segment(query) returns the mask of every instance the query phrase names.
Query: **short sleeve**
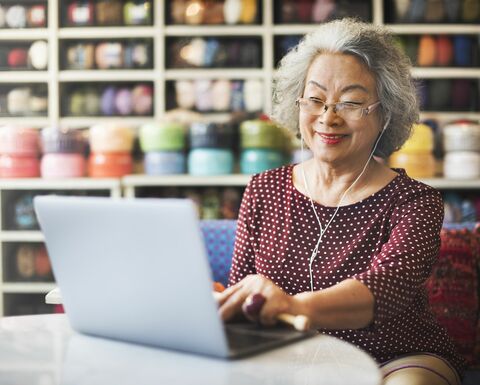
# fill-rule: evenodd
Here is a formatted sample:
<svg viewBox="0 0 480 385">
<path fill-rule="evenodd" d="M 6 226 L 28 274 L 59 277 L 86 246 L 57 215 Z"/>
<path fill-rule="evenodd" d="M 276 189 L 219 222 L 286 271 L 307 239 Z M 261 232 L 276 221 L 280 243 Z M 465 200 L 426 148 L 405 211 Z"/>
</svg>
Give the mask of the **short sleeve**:
<svg viewBox="0 0 480 385">
<path fill-rule="evenodd" d="M 250 274 L 255 274 L 255 260 L 254 249 L 252 244 L 251 225 L 253 218 L 254 205 L 253 202 L 253 192 L 252 181 L 250 181 L 244 192 L 240 208 L 235 238 L 235 242 L 231 267 L 229 277 L 229 286 L 233 285 L 241 280 L 246 276 Z"/>
<path fill-rule="evenodd" d="M 369 269 L 364 272 L 350 277 L 360 281 L 369 288 L 375 298 L 374 327 L 384 320 L 399 316 L 408 309 L 424 288 L 424 284 L 431 273 L 432 267 L 438 255 L 440 244 L 440 232 L 443 221 L 443 202 L 441 196 L 436 190 L 429 188 L 420 191 L 411 193 L 409 198 L 400 203 L 393 211 L 391 218 L 391 231 L 387 242 L 383 245 L 379 254 L 374 257 Z"/>
</svg>

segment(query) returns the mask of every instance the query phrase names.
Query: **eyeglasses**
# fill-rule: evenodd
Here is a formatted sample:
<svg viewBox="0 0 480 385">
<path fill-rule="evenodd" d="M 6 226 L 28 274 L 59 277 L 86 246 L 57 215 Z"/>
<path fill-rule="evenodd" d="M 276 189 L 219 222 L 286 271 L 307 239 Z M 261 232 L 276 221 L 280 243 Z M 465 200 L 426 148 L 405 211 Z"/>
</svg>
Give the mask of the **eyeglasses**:
<svg viewBox="0 0 480 385">
<path fill-rule="evenodd" d="M 365 108 L 359 105 L 346 102 L 340 102 L 328 104 L 319 99 L 298 98 L 295 103 L 303 111 L 311 115 L 320 116 L 326 113 L 328 108 L 332 107 L 334 112 L 343 119 L 348 120 L 358 120 L 374 111 L 382 102 L 378 101 Z"/>
</svg>

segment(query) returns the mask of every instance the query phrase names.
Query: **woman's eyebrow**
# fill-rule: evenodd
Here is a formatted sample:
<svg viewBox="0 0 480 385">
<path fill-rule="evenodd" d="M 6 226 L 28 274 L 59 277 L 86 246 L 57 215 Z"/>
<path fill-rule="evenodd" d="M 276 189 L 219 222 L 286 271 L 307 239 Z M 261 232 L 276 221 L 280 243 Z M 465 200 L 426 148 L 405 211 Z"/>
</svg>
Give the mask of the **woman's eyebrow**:
<svg viewBox="0 0 480 385">
<path fill-rule="evenodd" d="M 369 91 L 366 87 L 359 84 L 352 84 L 343 88 L 341 91 L 343 93 L 354 90 L 360 90 L 366 93 L 369 93 Z M 327 91 L 327 88 L 321 84 L 313 80 L 310 80 L 306 83 L 308 84 L 312 84 L 320 88 L 325 91 Z"/>
</svg>

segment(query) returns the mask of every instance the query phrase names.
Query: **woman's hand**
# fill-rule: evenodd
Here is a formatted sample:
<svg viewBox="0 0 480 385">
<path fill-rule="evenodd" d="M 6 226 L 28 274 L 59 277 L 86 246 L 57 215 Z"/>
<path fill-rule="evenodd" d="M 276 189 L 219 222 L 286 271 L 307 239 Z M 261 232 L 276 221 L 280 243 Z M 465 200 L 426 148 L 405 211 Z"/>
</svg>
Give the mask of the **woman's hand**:
<svg viewBox="0 0 480 385">
<path fill-rule="evenodd" d="M 219 306 L 219 311 L 221 318 L 225 321 L 229 320 L 242 311 L 247 318 L 253 321 L 258 321 L 265 325 L 274 325 L 277 321 L 277 316 L 281 313 L 299 314 L 295 310 L 295 298 L 287 294 L 277 286 L 270 280 L 260 275 L 249 275 L 236 284 L 228 288 L 223 292 L 216 296 Z M 253 314 L 246 309 L 244 305 L 247 300 L 247 304 L 251 303 L 252 297 L 257 294 L 263 296 L 265 300 L 264 304 L 260 306 L 260 311 L 258 315 Z M 257 298 L 262 298 L 258 295 Z"/>
</svg>

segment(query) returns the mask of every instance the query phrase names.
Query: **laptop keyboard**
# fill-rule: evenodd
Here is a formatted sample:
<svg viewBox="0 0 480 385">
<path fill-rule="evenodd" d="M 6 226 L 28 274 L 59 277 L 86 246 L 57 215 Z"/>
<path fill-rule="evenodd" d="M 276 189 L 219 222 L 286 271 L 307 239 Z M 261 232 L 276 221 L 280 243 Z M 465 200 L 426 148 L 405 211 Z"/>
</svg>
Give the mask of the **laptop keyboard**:
<svg viewBox="0 0 480 385">
<path fill-rule="evenodd" d="M 238 350 L 258 345 L 263 345 L 286 338 L 287 336 L 291 337 L 293 331 L 289 328 L 280 327 L 266 328 L 262 328 L 254 324 L 248 323 L 244 324 L 227 324 L 225 328 L 229 346 L 231 349 Z"/>
</svg>

